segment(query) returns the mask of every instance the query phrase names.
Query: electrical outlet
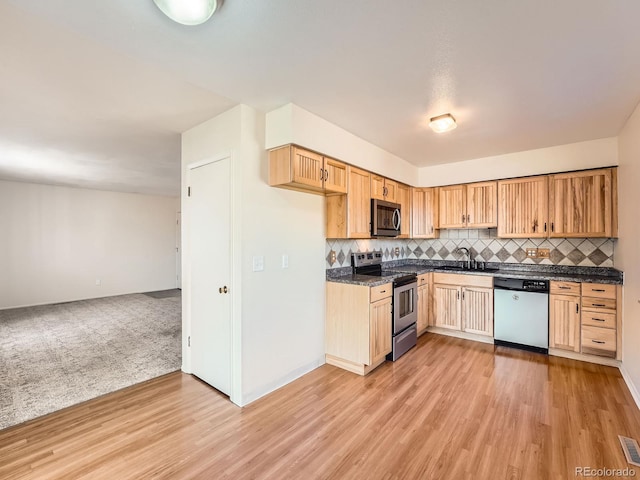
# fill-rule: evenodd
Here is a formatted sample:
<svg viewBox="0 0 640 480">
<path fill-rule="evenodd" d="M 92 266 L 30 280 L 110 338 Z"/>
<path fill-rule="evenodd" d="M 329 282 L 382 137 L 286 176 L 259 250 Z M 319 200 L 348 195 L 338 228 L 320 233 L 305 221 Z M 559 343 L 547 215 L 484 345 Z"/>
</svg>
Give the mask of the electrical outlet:
<svg viewBox="0 0 640 480">
<path fill-rule="evenodd" d="M 526 248 L 526 254 L 528 258 L 537 258 L 537 249 L 535 248 Z"/>
<path fill-rule="evenodd" d="M 399 247 L 395 247 L 394 251 L 395 255 L 395 256 L 399 256 L 400 255 L 400 251 Z"/>
<path fill-rule="evenodd" d="M 336 256 L 336 252 L 333 250 L 331 250 L 330 253 L 330 262 L 332 266 L 337 260 Z"/>
<path fill-rule="evenodd" d="M 540 258 L 549 258 L 550 252 L 551 251 L 547 248 L 538 248 L 537 251 L 537 257 Z"/>
</svg>

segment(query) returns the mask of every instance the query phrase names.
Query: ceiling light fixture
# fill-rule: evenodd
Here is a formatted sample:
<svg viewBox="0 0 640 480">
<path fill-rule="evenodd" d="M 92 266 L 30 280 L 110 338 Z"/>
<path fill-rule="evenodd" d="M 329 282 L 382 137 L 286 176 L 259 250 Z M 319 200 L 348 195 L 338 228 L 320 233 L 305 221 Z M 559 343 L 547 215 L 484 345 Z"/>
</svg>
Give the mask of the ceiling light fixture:
<svg viewBox="0 0 640 480">
<path fill-rule="evenodd" d="M 437 133 L 443 133 L 455 129 L 457 126 L 455 118 L 451 114 L 448 113 L 431 118 L 429 125 L 432 130 Z"/>
<path fill-rule="evenodd" d="M 166 16 L 178 23 L 185 25 L 192 26 L 199 25 L 207 21 L 219 7 L 221 0 L 153 0 L 156 5 Z"/>
</svg>

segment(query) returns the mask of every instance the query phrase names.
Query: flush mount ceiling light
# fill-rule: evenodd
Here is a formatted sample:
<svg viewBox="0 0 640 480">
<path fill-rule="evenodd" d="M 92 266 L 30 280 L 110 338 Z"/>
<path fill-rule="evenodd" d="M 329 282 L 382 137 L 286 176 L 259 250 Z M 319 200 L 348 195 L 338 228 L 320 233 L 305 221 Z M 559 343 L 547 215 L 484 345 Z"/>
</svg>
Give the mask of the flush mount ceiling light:
<svg viewBox="0 0 640 480">
<path fill-rule="evenodd" d="M 190 26 L 200 25 L 208 20 L 218 8 L 222 0 L 153 0 L 157 7 L 168 17 L 178 23 Z"/>
<path fill-rule="evenodd" d="M 429 125 L 432 130 L 437 133 L 443 133 L 455 129 L 457 126 L 455 119 L 451 114 L 448 113 L 431 118 Z"/>
</svg>

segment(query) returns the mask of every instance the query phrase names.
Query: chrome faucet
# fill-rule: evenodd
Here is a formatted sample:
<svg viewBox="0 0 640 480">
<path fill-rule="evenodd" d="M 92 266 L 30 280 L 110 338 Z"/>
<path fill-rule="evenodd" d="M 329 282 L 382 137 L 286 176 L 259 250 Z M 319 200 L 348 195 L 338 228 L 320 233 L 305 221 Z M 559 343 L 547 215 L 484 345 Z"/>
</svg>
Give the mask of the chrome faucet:
<svg viewBox="0 0 640 480">
<path fill-rule="evenodd" d="M 458 253 L 463 253 L 466 257 L 467 258 L 466 263 L 466 267 L 469 271 L 471 268 L 471 257 L 469 249 L 465 247 L 459 247 L 457 250 Z"/>
</svg>

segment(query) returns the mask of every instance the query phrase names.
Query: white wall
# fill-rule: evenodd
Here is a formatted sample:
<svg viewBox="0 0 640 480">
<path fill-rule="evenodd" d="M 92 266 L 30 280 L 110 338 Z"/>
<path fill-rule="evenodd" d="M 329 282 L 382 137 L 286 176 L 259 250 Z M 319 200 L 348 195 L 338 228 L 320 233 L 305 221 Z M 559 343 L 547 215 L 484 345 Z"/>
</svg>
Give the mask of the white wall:
<svg viewBox="0 0 640 480">
<path fill-rule="evenodd" d="M 414 186 L 418 175 L 418 168 L 403 159 L 384 150 L 305 110 L 294 104 L 287 104 L 280 108 L 268 113 L 266 121 L 266 148 L 271 149 L 285 144 L 294 143 L 379 174 Z"/>
<path fill-rule="evenodd" d="M 625 272 L 623 300 L 623 366 L 622 371 L 640 407 L 640 347 L 640 250 L 639 246 L 640 236 L 640 223 L 638 219 L 638 207 L 640 203 L 640 104 L 627 122 L 619 137 L 619 238 L 615 256 L 615 266 Z"/>
<path fill-rule="evenodd" d="M 230 285 L 233 296 L 233 384 L 231 400 L 240 405 L 244 405 L 306 373 L 324 362 L 324 197 L 269 187 L 267 177 L 268 160 L 264 145 L 265 115 L 244 105 L 240 105 L 183 134 L 183 196 L 189 164 L 231 152 L 234 176 L 232 213 L 234 226 L 233 278 Z M 188 224 L 188 209 L 185 202 L 183 213 L 184 244 L 183 251 L 183 303 L 184 339 L 189 333 Z M 264 256 L 265 268 L 263 272 L 252 272 L 252 256 Z M 183 369 L 189 372 L 188 348 L 183 344 Z M 281 269 L 281 254 L 289 255 L 289 268 Z"/>
<path fill-rule="evenodd" d="M 179 209 L 178 198 L 112 192 L 26 183 L 0 181 L 0 272 L 0 309 L 31 305 L 53 303 L 129 293 L 176 288 L 176 213 Z M 101 285 L 96 286 L 96 279 L 100 279 Z"/>
<path fill-rule="evenodd" d="M 607 166 L 614 166 L 618 164 L 618 143 L 616 137 L 563 145 L 465 161 L 420 168 L 419 176 L 419 186 L 427 187 L 507 178 L 602 167 Z"/>
</svg>

